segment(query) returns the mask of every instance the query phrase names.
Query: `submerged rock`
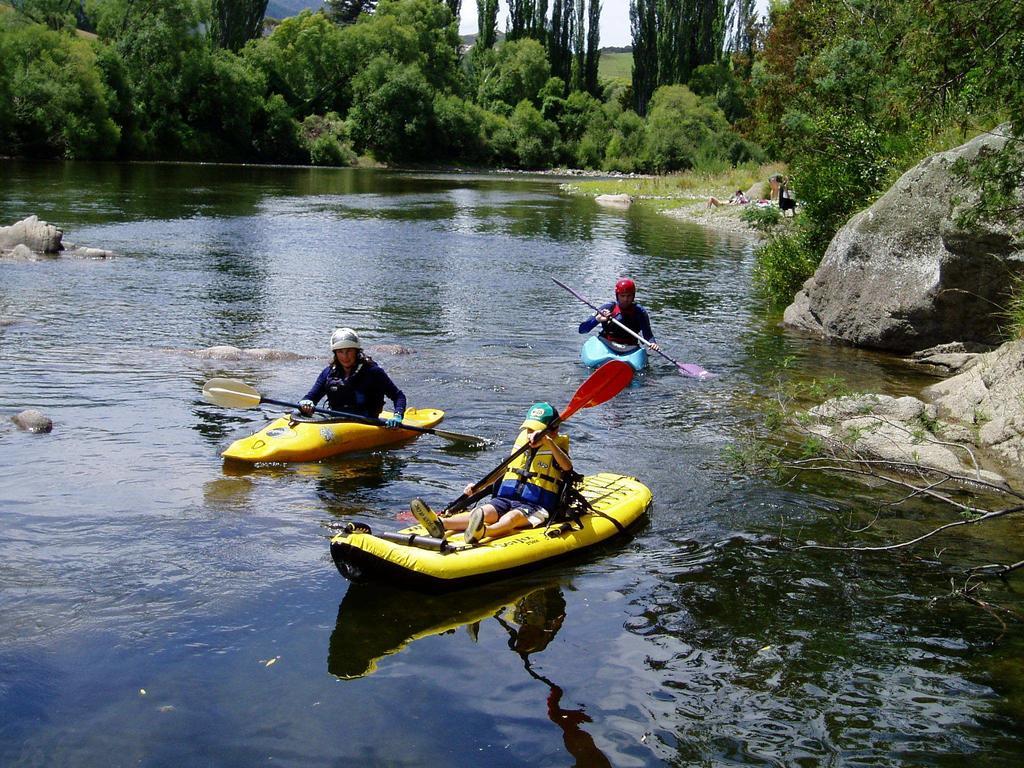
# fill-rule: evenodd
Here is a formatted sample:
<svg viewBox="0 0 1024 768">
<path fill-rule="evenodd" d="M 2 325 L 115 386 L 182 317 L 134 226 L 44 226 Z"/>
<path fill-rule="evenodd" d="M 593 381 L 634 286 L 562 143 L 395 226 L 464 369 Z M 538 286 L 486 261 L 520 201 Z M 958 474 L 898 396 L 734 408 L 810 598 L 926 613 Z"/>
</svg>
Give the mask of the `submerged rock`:
<svg viewBox="0 0 1024 768">
<path fill-rule="evenodd" d="M 416 353 L 413 349 L 396 344 L 380 344 L 376 345 L 372 345 L 367 348 L 367 353 L 377 353 L 399 355 L 407 355 Z"/>
<path fill-rule="evenodd" d="M 53 425 L 52 420 L 40 411 L 33 409 L 27 409 L 11 417 L 11 421 L 20 429 L 30 432 L 37 433 L 48 433 L 52 431 Z"/>
<path fill-rule="evenodd" d="M 289 361 L 303 359 L 307 356 L 288 351 L 269 348 L 255 348 L 245 349 L 227 345 L 221 345 L 197 350 L 186 350 L 187 354 L 203 359 L 227 361 L 250 360 L 273 361 Z"/>
<path fill-rule="evenodd" d="M 814 275 L 804 285 L 784 314 L 783 324 L 833 340 L 860 346 L 906 352 L 955 340 L 997 345 L 1002 317 L 997 307 L 1004 306 L 1014 276 L 1024 276 L 1024 246 L 1005 225 L 988 223 L 966 231 L 955 224 L 960 212 L 975 199 L 974 193 L 950 170 L 960 158 L 970 162 L 1001 149 L 1006 141 L 1005 130 L 984 134 L 956 149 L 931 156 L 907 172 L 869 208 L 853 217 L 834 237 Z"/>
<path fill-rule="evenodd" d="M 958 342 L 947 343 L 913 353 L 906 361 L 911 364 L 931 367 L 950 375 L 965 371 L 975 364 L 982 354 L 992 351 L 992 347 L 988 345 Z"/>
<path fill-rule="evenodd" d="M 109 259 L 117 256 L 114 252 L 104 249 L 74 245 L 69 243 L 64 253 L 64 256 L 84 259 Z"/>
<path fill-rule="evenodd" d="M 600 205 L 615 207 L 629 207 L 633 201 L 633 196 L 623 193 L 621 194 L 603 194 L 595 197 L 595 201 Z"/>
</svg>

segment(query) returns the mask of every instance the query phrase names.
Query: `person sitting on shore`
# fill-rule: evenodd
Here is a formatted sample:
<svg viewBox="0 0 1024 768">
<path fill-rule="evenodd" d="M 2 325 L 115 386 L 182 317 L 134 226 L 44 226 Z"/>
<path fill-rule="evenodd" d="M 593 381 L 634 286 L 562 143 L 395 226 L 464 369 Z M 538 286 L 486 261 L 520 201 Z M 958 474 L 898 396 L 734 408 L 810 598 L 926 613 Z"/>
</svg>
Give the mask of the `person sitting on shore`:
<svg viewBox="0 0 1024 768">
<path fill-rule="evenodd" d="M 708 209 L 713 206 L 728 205 L 743 205 L 748 203 L 751 201 L 741 189 L 739 189 L 726 201 L 722 201 L 713 196 L 709 198 L 707 205 Z"/>
</svg>

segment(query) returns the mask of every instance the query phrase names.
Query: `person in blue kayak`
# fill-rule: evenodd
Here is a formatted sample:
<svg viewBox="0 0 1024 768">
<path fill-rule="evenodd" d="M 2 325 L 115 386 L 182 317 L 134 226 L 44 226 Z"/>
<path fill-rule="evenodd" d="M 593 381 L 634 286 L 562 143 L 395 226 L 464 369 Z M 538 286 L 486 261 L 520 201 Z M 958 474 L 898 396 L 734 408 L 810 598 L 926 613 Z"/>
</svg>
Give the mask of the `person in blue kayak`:
<svg viewBox="0 0 1024 768">
<path fill-rule="evenodd" d="M 385 426 L 392 429 L 397 428 L 401 425 L 407 405 L 407 398 L 379 365 L 363 353 L 359 336 L 352 328 L 338 328 L 332 334 L 330 341 L 333 360 L 320 374 L 312 388 L 299 403 L 300 411 L 306 416 L 312 415 L 316 404 L 326 395 L 329 408 L 374 418 L 379 416 L 386 397 L 394 403 L 393 416 L 385 421 Z"/>
<path fill-rule="evenodd" d="M 558 425 L 544 431 L 558 416 L 556 409 L 547 402 L 539 402 L 530 407 L 516 439 L 512 452 L 529 443 L 530 449 L 524 452 L 509 466 L 504 475 L 495 485 L 492 498 L 470 510 L 441 518 L 429 508 L 422 499 L 413 499 L 409 506 L 414 516 L 434 538 L 443 538 L 446 531 L 463 531 L 466 543 L 474 544 L 486 537 L 495 538 L 507 535 L 519 529 L 543 525 L 558 505 L 565 484 L 573 466 L 569 454 L 569 437 L 558 433 Z M 472 495 L 474 486 L 470 483 L 463 492 Z"/>
<path fill-rule="evenodd" d="M 622 278 L 615 283 L 615 301 L 602 304 L 596 313 L 579 325 L 579 334 L 586 334 L 599 324 L 603 327 L 598 336 L 612 343 L 631 345 L 637 345 L 637 339 L 624 332 L 613 320 L 618 321 L 648 342 L 650 350 L 659 351 L 661 347 L 656 343 L 651 327 L 649 313 L 643 306 L 635 302 L 636 288 L 635 282 L 629 278 Z"/>
</svg>

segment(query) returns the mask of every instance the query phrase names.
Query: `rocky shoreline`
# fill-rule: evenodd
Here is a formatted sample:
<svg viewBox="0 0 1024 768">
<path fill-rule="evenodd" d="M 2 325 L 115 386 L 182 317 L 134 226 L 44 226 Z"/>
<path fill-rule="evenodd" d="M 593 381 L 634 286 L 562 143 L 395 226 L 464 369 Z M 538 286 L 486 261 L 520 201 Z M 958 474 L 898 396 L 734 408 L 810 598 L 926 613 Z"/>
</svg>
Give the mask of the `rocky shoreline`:
<svg viewBox="0 0 1024 768">
<path fill-rule="evenodd" d="M 722 206 L 707 208 L 706 198 L 701 201 L 697 201 L 681 207 L 665 209 L 661 212 L 667 216 L 712 229 L 745 235 L 759 239 L 763 238 L 764 234 L 747 223 L 741 217 L 744 206 Z"/>
</svg>

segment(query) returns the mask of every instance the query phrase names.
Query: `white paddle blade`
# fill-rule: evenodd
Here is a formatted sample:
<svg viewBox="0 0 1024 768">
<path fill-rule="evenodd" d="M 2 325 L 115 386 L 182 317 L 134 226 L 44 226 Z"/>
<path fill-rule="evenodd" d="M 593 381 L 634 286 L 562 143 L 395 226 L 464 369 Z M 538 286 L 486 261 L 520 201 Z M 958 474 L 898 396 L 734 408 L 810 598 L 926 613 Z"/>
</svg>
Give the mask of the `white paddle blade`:
<svg viewBox="0 0 1024 768">
<path fill-rule="evenodd" d="M 261 397 L 258 391 L 242 382 L 237 380 L 225 378 L 214 378 L 206 382 L 203 388 L 203 397 L 211 403 L 225 407 L 234 408 L 253 408 L 259 406 L 261 402 Z"/>
</svg>

